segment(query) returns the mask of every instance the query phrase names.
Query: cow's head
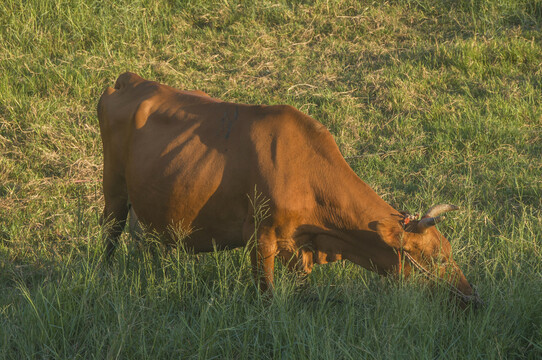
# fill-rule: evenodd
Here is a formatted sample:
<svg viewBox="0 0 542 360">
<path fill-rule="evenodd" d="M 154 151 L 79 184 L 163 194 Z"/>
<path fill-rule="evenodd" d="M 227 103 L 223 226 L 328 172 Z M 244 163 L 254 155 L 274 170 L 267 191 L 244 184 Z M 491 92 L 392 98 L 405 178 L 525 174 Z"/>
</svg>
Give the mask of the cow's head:
<svg viewBox="0 0 542 360">
<path fill-rule="evenodd" d="M 431 207 L 419 221 L 415 215 L 403 214 L 403 219 L 391 218 L 382 220 L 378 224 L 378 232 L 383 241 L 396 250 L 400 261 L 399 270 L 404 266 L 404 273 L 408 275 L 413 270 L 421 272 L 424 276 L 435 282 L 441 282 L 447 285 L 454 294 L 464 303 L 482 304 L 481 299 L 466 278 L 452 257 L 450 242 L 436 229 L 435 225 L 444 219 L 443 213 L 459 209 L 453 205 L 444 204 Z"/>
</svg>

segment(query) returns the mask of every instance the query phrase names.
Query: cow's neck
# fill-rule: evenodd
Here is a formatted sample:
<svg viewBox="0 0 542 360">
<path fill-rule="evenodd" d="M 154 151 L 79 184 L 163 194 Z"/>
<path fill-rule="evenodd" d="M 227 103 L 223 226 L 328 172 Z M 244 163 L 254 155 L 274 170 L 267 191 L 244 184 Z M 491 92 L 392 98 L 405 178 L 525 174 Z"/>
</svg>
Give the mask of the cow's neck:
<svg viewBox="0 0 542 360">
<path fill-rule="evenodd" d="M 379 221 L 385 218 L 395 216 L 399 218 L 400 214 L 380 197 L 349 168 L 342 174 L 343 178 L 336 181 L 326 181 L 327 184 L 338 184 L 338 186 L 324 190 L 318 200 L 319 205 L 317 217 L 318 225 L 324 230 L 322 236 L 327 236 L 333 244 L 332 249 L 321 248 L 324 252 L 340 252 L 342 257 L 369 269 L 382 273 L 387 273 L 393 270 L 398 264 L 398 258 L 395 250 L 384 243 L 378 234 L 376 226 Z M 331 173 L 330 178 L 335 176 Z"/>
</svg>

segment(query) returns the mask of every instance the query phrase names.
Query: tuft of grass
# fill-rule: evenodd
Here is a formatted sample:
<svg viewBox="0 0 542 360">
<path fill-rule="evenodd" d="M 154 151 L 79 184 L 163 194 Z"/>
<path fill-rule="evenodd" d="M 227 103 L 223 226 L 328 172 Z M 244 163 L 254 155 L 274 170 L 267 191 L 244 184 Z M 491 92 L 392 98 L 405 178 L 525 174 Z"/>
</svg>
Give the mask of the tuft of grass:
<svg viewBox="0 0 542 360">
<path fill-rule="evenodd" d="M 327 358 L 540 358 L 542 354 L 542 161 L 542 87 L 542 6 L 539 0 L 381 1 L 261 1 L 257 5 L 241 1 L 159 1 L 5 0 L 0 3 L 0 282 L 0 359 L 29 358 Z M 477 285 L 488 306 L 480 311 L 462 311 L 450 303 L 445 290 L 430 291 L 422 282 L 383 279 L 347 262 L 317 267 L 304 285 L 277 263 L 275 293 L 271 299 L 260 294 L 251 279 L 250 263 L 246 249 L 191 256 L 181 249 L 165 250 L 156 245 L 140 246 L 124 234 L 114 264 L 108 268 L 101 263 L 103 250 L 98 219 L 104 202 L 101 189 L 102 155 L 95 103 L 104 89 L 126 70 L 184 89 L 200 89 L 215 97 L 234 102 L 293 105 L 328 126 L 355 172 L 396 208 L 418 212 L 445 201 L 463 208 L 439 227 L 452 242 L 455 257 L 469 280 Z"/>
</svg>

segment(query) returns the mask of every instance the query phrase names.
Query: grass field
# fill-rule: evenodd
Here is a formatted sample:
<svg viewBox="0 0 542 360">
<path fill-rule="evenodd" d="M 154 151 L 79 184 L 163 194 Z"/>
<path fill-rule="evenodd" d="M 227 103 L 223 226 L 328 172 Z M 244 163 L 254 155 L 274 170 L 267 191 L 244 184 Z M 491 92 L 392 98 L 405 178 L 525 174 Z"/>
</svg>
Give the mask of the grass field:
<svg viewBox="0 0 542 360">
<path fill-rule="evenodd" d="M 491 359 L 542 358 L 542 2 L 538 0 L 260 1 L 258 6 L 246 1 L 165 1 L 2 0 L 0 8 L 0 359 L 172 359 L 256 359 L 429 359 L 470 358 Z M 242 250 L 190 256 L 180 250 L 166 252 L 155 246 L 139 246 L 125 235 L 110 269 L 99 264 L 104 249 L 98 220 L 103 205 L 101 143 L 95 105 L 102 91 L 126 70 L 181 88 L 202 90 L 215 97 L 236 103 L 291 104 L 327 126 L 355 172 L 396 208 L 418 213 L 437 203 L 453 203 L 463 208 L 438 227 L 452 242 L 456 260 L 488 305 L 480 311 L 462 310 L 448 303 L 446 291 L 432 292 L 418 282 L 383 279 L 348 262 L 317 267 L 302 289 L 294 277 L 279 266 L 274 298 L 261 297 L 252 283 L 248 255 Z"/>
</svg>

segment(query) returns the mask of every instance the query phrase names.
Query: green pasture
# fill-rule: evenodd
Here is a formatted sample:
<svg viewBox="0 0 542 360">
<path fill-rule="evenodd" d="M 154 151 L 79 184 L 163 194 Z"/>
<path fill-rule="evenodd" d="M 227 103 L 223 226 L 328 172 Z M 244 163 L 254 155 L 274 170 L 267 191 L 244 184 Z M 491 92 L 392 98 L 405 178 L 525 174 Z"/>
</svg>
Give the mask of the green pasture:
<svg viewBox="0 0 542 360">
<path fill-rule="evenodd" d="M 502 359 L 542 359 L 542 0 L 361 0 L 274 1 L 104 0 L 1 0 L 0 5 L 0 359 Z M 438 227 L 451 240 L 456 261 L 487 303 L 478 311 L 456 307 L 444 289 L 431 290 L 420 281 L 382 278 L 347 262 L 316 267 L 305 283 L 278 266 L 274 297 L 261 296 L 251 279 L 250 263 L 245 249 L 188 256 L 182 249 L 164 250 L 150 237 L 144 245 L 124 235 L 111 267 L 102 264 L 103 246 L 98 222 L 102 207 L 102 152 L 96 108 L 101 92 L 126 70 L 182 89 L 197 89 L 227 101 L 256 104 L 291 104 L 326 125 L 354 171 L 396 209 L 423 212 L 436 203 L 452 203 L 462 207 Z"/>
</svg>

